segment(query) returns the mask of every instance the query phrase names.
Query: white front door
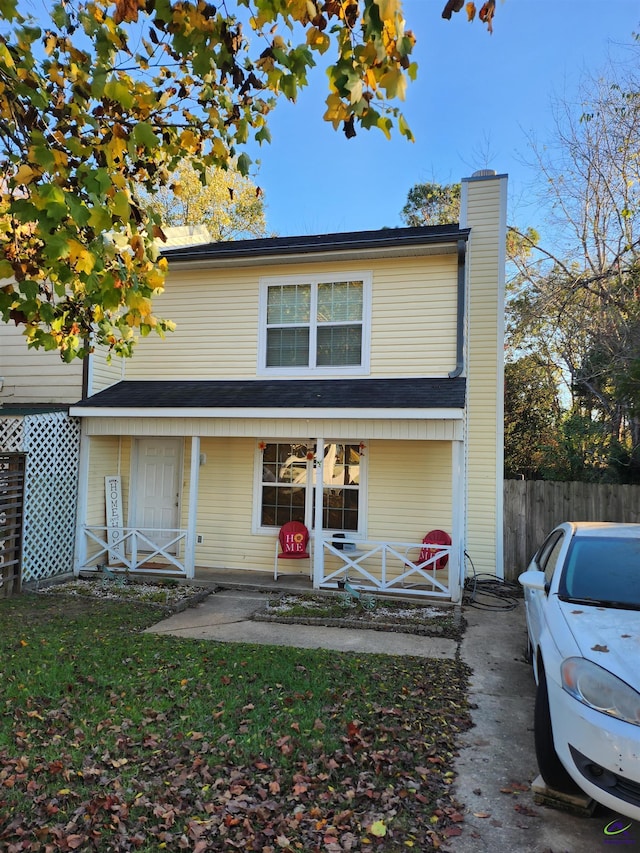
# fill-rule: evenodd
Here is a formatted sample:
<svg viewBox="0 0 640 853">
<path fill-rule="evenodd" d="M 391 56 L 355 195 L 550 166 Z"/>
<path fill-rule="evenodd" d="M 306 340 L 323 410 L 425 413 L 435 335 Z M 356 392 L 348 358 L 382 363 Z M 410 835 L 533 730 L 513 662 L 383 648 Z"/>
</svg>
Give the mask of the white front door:
<svg viewBox="0 0 640 853">
<path fill-rule="evenodd" d="M 167 531 L 165 532 L 144 532 L 156 545 L 163 547 L 175 537 L 180 518 L 180 490 L 183 439 L 150 438 L 136 440 L 134 474 L 135 481 L 132 496 L 134 503 L 131 514 L 132 526 L 147 531 Z M 168 550 L 175 553 L 175 546 Z"/>
</svg>

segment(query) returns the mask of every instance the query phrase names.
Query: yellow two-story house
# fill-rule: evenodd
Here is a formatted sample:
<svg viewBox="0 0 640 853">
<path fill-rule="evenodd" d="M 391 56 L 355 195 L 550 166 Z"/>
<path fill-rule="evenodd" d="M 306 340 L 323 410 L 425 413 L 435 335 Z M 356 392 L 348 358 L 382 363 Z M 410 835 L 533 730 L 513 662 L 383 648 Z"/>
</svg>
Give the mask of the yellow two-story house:
<svg viewBox="0 0 640 853">
<path fill-rule="evenodd" d="M 170 272 L 165 291 L 155 304 L 156 312 L 177 322 L 177 330 L 164 341 L 144 339 L 120 376 L 94 362 L 88 386 L 98 391 L 70 408 L 82 423 L 76 573 L 101 566 L 196 578 L 201 570 L 308 574 L 310 587 L 333 589 L 344 576 L 362 589 L 459 600 L 470 559 L 476 571 L 502 576 L 503 303 L 507 176 L 483 171 L 463 181 L 460 224 L 214 243 L 166 249 Z M 280 559 L 279 531 L 292 520 L 303 524 L 311 538 L 303 560 Z"/>
</svg>

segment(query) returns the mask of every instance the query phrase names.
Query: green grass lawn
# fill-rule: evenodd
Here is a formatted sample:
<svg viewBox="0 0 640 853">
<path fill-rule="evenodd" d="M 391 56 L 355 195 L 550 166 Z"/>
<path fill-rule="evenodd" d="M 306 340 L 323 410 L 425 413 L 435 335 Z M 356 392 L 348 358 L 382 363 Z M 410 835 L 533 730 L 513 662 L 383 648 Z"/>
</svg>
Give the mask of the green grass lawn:
<svg viewBox="0 0 640 853">
<path fill-rule="evenodd" d="M 388 851 L 437 849 L 462 819 L 450 794 L 457 734 L 470 725 L 466 702 L 467 670 L 460 662 L 198 641 L 141 633 L 158 618 L 157 612 L 141 604 L 26 594 L 0 602 L 0 849 L 8 851 L 176 851 L 327 851 Z"/>
</svg>

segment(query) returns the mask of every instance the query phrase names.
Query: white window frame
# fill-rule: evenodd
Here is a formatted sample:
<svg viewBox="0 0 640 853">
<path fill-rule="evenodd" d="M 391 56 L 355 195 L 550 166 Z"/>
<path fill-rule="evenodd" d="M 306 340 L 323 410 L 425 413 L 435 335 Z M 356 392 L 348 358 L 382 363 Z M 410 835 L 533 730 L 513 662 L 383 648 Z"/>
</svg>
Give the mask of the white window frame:
<svg viewBox="0 0 640 853">
<path fill-rule="evenodd" d="M 261 526 L 262 506 L 263 464 L 263 453 L 257 441 L 254 458 L 254 489 L 252 533 L 272 536 L 279 530 L 278 526 Z M 358 497 L 358 530 L 346 531 L 348 535 L 356 538 L 363 539 L 367 537 L 368 487 L 368 458 L 366 450 L 361 456 L 359 470 Z M 315 511 L 312 498 L 314 488 L 311 481 L 306 485 L 305 508 L 305 518 L 304 522 L 313 537 L 315 533 L 314 525 Z M 325 446 L 331 444 L 355 444 L 354 440 L 348 439 L 331 438 L 324 441 Z M 287 443 L 289 439 L 279 438 L 264 439 L 265 444 Z M 338 528 L 323 528 L 323 535 L 344 532 Z M 312 471 L 314 463 L 310 461 L 308 465 L 309 477 L 312 477 Z M 300 443 L 300 439 L 290 439 L 292 443 Z M 310 439 L 309 444 L 316 444 L 315 439 Z"/>
<path fill-rule="evenodd" d="M 296 275 L 260 277 L 260 294 L 258 344 L 258 375 L 281 376 L 321 376 L 332 377 L 346 375 L 368 375 L 370 371 L 371 305 L 372 282 L 373 278 L 371 271 L 346 270 L 314 275 Z M 357 365 L 308 366 L 290 367 L 266 367 L 267 348 L 267 317 L 268 289 L 272 286 L 295 285 L 310 285 L 312 294 L 311 307 L 311 316 L 316 319 L 317 289 L 319 284 L 338 281 L 363 281 L 362 328 L 362 340 L 361 363 Z M 315 352 L 317 322 L 314 318 L 310 323 L 310 353 Z"/>
</svg>

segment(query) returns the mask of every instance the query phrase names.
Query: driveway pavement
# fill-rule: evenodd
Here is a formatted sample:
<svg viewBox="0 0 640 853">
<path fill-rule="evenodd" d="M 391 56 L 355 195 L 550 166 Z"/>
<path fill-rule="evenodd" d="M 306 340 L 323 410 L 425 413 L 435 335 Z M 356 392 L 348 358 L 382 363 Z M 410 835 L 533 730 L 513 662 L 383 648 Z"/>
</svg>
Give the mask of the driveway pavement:
<svg viewBox="0 0 640 853">
<path fill-rule="evenodd" d="M 461 648 L 462 657 L 472 670 L 470 697 L 474 727 L 462 736 L 462 748 L 456 762 L 456 794 L 464 809 L 463 834 L 450 840 L 448 849 L 453 853 L 589 853 L 620 848 L 640 851 L 640 826 L 598 805 L 590 816 L 582 816 L 537 802 L 532 786 L 537 780 L 539 794 L 549 794 L 538 776 L 532 732 L 535 684 L 531 668 L 523 658 L 526 639 L 524 607 L 521 601 L 515 609 L 499 611 L 464 607 L 467 627 Z M 594 807 L 585 797 L 577 804 L 582 808 Z"/>
<path fill-rule="evenodd" d="M 466 820 L 460 824 L 461 835 L 449 839 L 447 849 L 451 853 L 587 853 L 621 848 L 640 851 L 640 826 L 598 806 L 589 816 L 582 816 L 539 802 L 532 787 L 538 774 L 534 752 L 532 726 L 535 685 L 530 666 L 524 662 L 525 629 L 523 604 L 519 602 L 514 609 L 465 606 L 462 613 L 468 624 L 459 653 L 472 670 L 470 697 L 474 725 L 462 738 L 460 753 L 456 762 L 457 777 L 455 791 Z M 285 625 L 251 620 L 252 614 L 264 605 L 265 595 L 254 590 L 222 590 L 210 596 L 199 605 L 172 616 L 153 626 L 148 631 L 222 642 L 243 642 L 349 651 L 432 657 L 454 657 L 458 650 L 455 641 L 379 631 Z M 586 799 L 579 805 L 588 806 Z"/>
</svg>

